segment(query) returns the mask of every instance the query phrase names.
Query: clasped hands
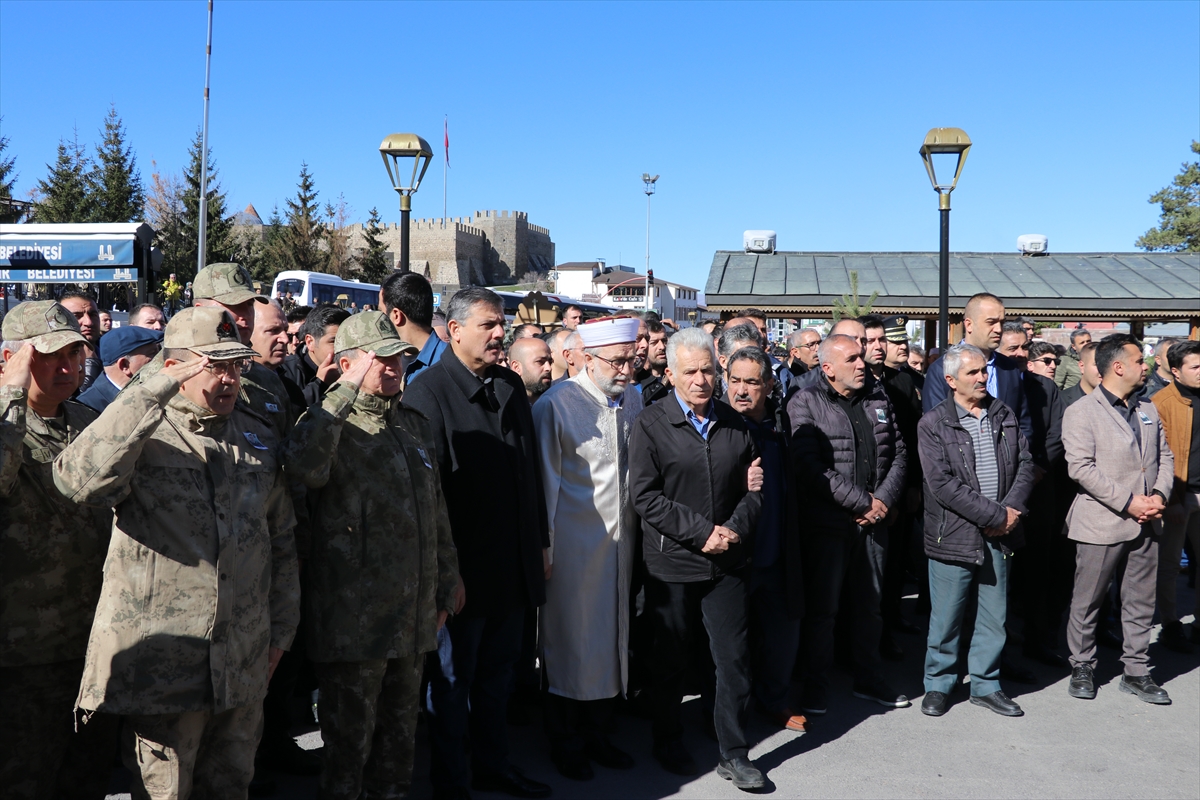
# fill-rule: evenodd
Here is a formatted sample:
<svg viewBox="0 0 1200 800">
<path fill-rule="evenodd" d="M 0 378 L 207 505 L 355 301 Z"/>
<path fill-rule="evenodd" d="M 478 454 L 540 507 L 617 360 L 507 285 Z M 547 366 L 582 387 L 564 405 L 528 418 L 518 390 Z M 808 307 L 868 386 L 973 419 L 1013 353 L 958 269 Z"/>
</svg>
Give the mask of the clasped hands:
<svg viewBox="0 0 1200 800">
<path fill-rule="evenodd" d="M 1126 513 L 1140 523 L 1145 523 L 1153 519 L 1162 519 L 1165 503 L 1158 494 L 1150 495 L 1134 495 L 1126 509 Z"/>
</svg>

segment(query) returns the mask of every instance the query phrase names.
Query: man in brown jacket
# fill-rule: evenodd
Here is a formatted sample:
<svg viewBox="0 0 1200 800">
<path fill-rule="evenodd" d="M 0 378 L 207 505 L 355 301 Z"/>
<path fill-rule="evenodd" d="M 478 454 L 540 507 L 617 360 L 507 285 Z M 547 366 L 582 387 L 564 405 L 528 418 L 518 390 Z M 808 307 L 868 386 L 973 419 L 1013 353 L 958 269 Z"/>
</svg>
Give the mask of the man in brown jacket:
<svg viewBox="0 0 1200 800">
<path fill-rule="evenodd" d="M 1173 480 L 1173 461 L 1155 405 L 1135 395 L 1144 383 L 1147 369 L 1139 343 L 1132 336 L 1121 334 L 1108 337 L 1097 347 L 1095 359 L 1102 383 L 1090 394 L 1067 409 L 1063 422 L 1063 439 L 1069 475 L 1081 487 L 1067 517 L 1068 537 L 1076 542 L 1076 575 L 1067 633 L 1073 671 L 1069 686 L 1069 695 L 1083 699 L 1095 698 L 1096 628 L 1101 601 L 1114 574 L 1120 585 L 1124 640 L 1122 690 L 1148 703 L 1170 704 L 1170 697 L 1150 678 L 1147 652 L 1153 618 L 1162 512 Z"/>
<path fill-rule="evenodd" d="M 1174 485 L 1165 511 L 1158 572 L 1157 602 L 1163 628 L 1159 641 L 1168 648 L 1183 653 L 1195 653 L 1195 646 L 1184 633 L 1176 602 L 1180 557 L 1185 537 L 1191 542 L 1194 553 L 1200 553 L 1200 415 L 1196 410 L 1200 395 L 1200 341 L 1178 341 L 1165 353 L 1174 381 L 1154 395 L 1152 401 L 1160 414 L 1167 441 L 1174 455 Z M 1200 621 L 1200 593 L 1196 594 L 1195 616 Z M 1200 628 L 1194 621 L 1191 636 L 1194 641 Z"/>
</svg>

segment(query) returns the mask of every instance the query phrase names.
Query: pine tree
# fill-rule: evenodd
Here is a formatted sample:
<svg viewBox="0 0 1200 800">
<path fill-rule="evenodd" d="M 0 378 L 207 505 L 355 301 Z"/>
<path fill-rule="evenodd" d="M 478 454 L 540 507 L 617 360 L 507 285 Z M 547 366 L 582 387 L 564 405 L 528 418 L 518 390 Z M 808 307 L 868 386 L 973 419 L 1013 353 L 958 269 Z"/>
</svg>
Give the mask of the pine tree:
<svg viewBox="0 0 1200 800">
<path fill-rule="evenodd" d="M 96 148 L 96 159 L 94 168 L 89 176 L 92 198 L 90 222 L 133 222 L 144 218 L 145 196 L 140 175 L 132 148 L 126 145 L 126 131 L 113 105 L 104 123 L 102 143 Z"/>
<path fill-rule="evenodd" d="M 63 223 L 86 222 L 91 219 L 92 200 L 88 176 L 91 170 L 91 163 L 78 139 L 77 132 L 70 142 L 60 138 L 55 165 L 46 165 L 50 172 L 46 179 L 39 181 L 37 188 L 38 199 L 35 203 L 34 215 L 38 223 Z"/>
<path fill-rule="evenodd" d="M 183 223 L 183 232 L 188 244 L 190 263 L 175 272 L 181 282 L 192 279 L 195 274 L 199 243 L 198 239 L 199 223 L 201 171 L 207 168 L 207 204 L 205 265 L 231 260 L 233 247 L 231 241 L 232 221 L 226 210 L 226 196 L 221 190 L 210 150 L 207 164 L 203 164 L 202 133 L 198 130 L 189 150 L 189 165 L 184 169 L 182 198 L 184 206 Z"/>
<path fill-rule="evenodd" d="M 393 270 L 386 255 L 387 246 L 382 240 L 383 229 L 380 224 L 381 218 L 376 208 L 372 208 L 363 231 L 366 246 L 359 257 L 360 277 L 362 281 L 374 284 L 381 284 Z"/>
<path fill-rule="evenodd" d="M 850 292 L 833 302 L 833 317 L 835 322 L 845 318 L 854 318 L 869 314 L 874 303 L 878 297 L 879 292 L 874 290 L 865 304 L 861 302 L 858 292 L 858 272 L 853 270 L 849 272 Z"/>
<path fill-rule="evenodd" d="M 1185 162 L 1170 186 L 1163 189 L 1151 196 L 1149 202 L 1159 204 L 1161 208 L 1160 225 L 1148 231 L 1136 241 L 1136 246 L 1151 251 L 1200 252 L 1200 160 L 1189 163 Z M 1190 148 L 1194 154 L 1200 154 L 1200 141 L 1193 141 Z"/>
<path fill-rule="evenodd" d="M 273 284 L 275 278 L 279 272 L 292 268 L 291 263 L 285 248 L 284 236 L 285 224 L 280 215 L 279 209 L 276 204 L 264 227 L 263 237 L 264 241 L 262 257 L 258 264 L 258 272 L 253 274 L 255 278 L 265 283 L 269 281 Z"/>
<path fill-rule="evenodd" d="M 11 206 L 12 193 L 17 175 L 15 171 L 15 157 L 5 157 L 4 153 L 7 149 L 10 140 L 6 137 L 0 136 L 0 223 L 8 223 L 17 222 L 22 215 Z"/>
<path fill-rule="evenodd" d="M 318 218 L 319 211 L 318 194 L 306 163 L 302 163 L 296 198 L 287 200 L 287 226 L 280 231 L 280 244 L 287 269 L 322 272 L 327 265 L 328 255 L 320 247 L 325 235 L 325 227 Z"/>
</svg>

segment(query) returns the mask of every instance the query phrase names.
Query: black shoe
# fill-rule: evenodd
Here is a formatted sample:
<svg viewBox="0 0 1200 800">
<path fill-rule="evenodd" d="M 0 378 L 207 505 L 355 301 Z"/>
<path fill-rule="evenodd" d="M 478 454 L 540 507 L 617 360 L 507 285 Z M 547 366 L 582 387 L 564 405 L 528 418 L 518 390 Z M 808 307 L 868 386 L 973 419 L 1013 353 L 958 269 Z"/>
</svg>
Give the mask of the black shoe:
<svg viewBox="0 0 1200 800">
<path fill-rule="evenodd" d="M 884 660 L 896 662 L 902 661 L 904 657 L 904 650 L 894 639 L 890 633 L 885 633 L 881 638 L 879 649 L 880 655 Z"/>
<path fill-rule="evenodd" d="M 1191 654 L 1196 652 L 1196 646 L 1190 641 L 1185 633 L 1181 622 L 1176 621 L 1164 624 L 1158 640 L 1159 643 L 1168 649 L 1178 653 Z"/>
<path fill-rule="evenodd" d="M 476 775 L 472 781 L 471 788 L 478 791 L 487 791 L 504 793 L 515 797 L 532 798 L 541 798 L 548 797 L 551 793 L 551 787 L 527 777 L 515 767 L 510 766 L 506 772 L 498 774 L 488 774 Z"/>
<path fill-rule="evenodd" d="M 1151 704 L 1170 705 L 1171 701 L 1167 692 L 1161 687 L 1157 685 L 1149 675 L 1134 677 L 1124 674 L 1119 685 L 1121 691 L 1134 695 L 1143 701 Z"/>
<path fill-rule="evenodd" d="M 855 683 L 853 689 L 853 695 L 858 698 L 873 701 L 890 708 L 906 708 L 912 705 L 905 695 L 896 693 L 880 678 L 870 683 Z"/>
<path fill-rule="evenodd" d="M 1123 641 L 1110 630 L 1107 627 L 1099 626 L 1096 635 L 1096 642 L 1098 646 L 1120 651 L 1123 650 Z"/>
<path fill-rule="evenodd" d="M 1017 663 L 1002 658 L 1000 672 L 1000 677 L 1004 680 L 1025 685 L 1033 685 L 1037 683 L 1037 677 L 1031 670 Z"/>
<path fill-rule="evenodd" d="M 265 768 L 297 776 L 314 776 L 320 774 L 322 763 L 319 753 L 302 749 L 297 742 L 290 738 L 261 744 L 256 755 L 256 763 Z"/>
<path fill-rule="evenodd" d="M 1068 690 L 1070 696 L 1081 699 L 1094 699 L 1096 695 L 1096 689 L 1094 683 L 1094 672 L 1092 667 L 1085 665 L 1078 665 L 1073 668 Z"/>
<path fill-rule="evenodd" d="M 551 759 L 559 773 L 570 780 L 585 781 L 592 780 L 595 776 L 587 756 L 582 752 L 563 752 L 552 752 Z"/>
<path fill-rule="evenodd" d="M 1069 666 L 1065 658 L 1044 645 L 1036 644 L 1031 644 L 1027 642 L 1022 651 L 1025 658 L 1047 666 L 1062 669 Z"/>
<path fill-rule="evenodd" d="M 699 769 L 695 761 L 679 739 L 672 739 L 655 743 L 653 750 L 653 755 L 668 772 L 682 776 L 692 776 L 698 774 Z"/>
<path fill-rule="evenodd" d="M 737 757 L 730 759 L 721 759 L 716 769 L 717 775 L 732 782 L 735 787 L 742 790 L 756 790 L 765 787 L 765 779 L 762 772 L 745 757 Z"/>
<path fill-rule="evenodd" d="M 988 695 L 970 698 L 971 703 L 988 709 L 1002 716 L 1013 717 L 1023 716 L 1024 712 L 1017 703 L 1012 700 L 1002 691 L 997 691 Z"/>
<path fill-rule="evenodd" d="M 635 763 L 631 755 L 618 748 L 606 739 L 588 744 L 586 751 L 587 757 L 601 766 L 612 769 L 630 769 L 634 767 Z"/>
<path fill-rule="evenodd" d="M 926 715 L 931 716 L 941 716 L 945 714 L 948 709 L 948 694 L 937 691 L 931 691 L 926 693 L 921 705 L 921 712 Z"/>
</svg>

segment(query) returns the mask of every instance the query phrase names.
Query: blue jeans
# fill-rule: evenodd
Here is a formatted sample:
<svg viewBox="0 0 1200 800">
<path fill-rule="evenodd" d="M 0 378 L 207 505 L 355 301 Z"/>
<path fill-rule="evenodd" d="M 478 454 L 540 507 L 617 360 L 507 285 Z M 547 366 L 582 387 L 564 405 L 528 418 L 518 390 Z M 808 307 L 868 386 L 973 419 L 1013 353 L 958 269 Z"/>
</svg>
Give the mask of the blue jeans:
<svg viewBox="0 0 1200 800">
<path fill-rule="evenodd" d="M 500 774 L 508 770 L 507 710 L 513 668 L 520 654 L 525 609 L 519 608 L 510 612 L 489 616 L 461 616 L 452 618 L 447 624 L 452 649 L 453 681 L 446 678 L 435 654 L 430 660 L 432 709 L 431 720 L 431 781 L 435 789 L 468 786 L 467 739 L 469 730 L 472 765 L 476 774 Z"/>
<path fill-rule="evenodd" d="M 1001 656 L 1006 640 L 1006 623 L 1009 562 L 997 545 L 988 540 L 983 550 L 985 563 L 978 565 L 942 562 L 931 557 L 929 561 L 931 612 L 925 668 L 924 686 L 927 692 L 936 691 L 949 694 L 959 679 L 957 669 L 964 613 L 972 596 L 976 596 L 978 607 L 968 657 L 972 696 L 981 697 L 1000 691 L 999 679 Z"/>
</svg>

